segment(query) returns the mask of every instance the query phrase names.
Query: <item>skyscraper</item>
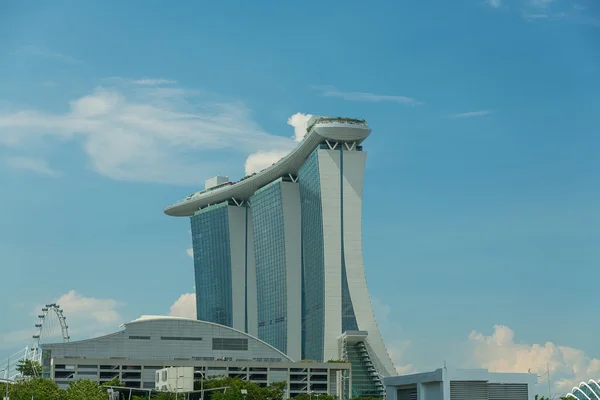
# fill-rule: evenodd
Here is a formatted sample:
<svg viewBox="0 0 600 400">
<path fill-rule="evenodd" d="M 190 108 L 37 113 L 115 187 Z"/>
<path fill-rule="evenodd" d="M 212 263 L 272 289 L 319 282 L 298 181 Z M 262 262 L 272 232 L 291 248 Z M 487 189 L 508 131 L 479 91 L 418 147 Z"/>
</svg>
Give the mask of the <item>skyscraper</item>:
<svg viewBox="0 0 600 400">
<path fill-rule="evenodd" d="M 165 209 L 165 213 L 172 216 L 191 216 L 198 310 L 198 318 L 234 327 L 257 336 L 295 359 L 329 360 L 344 359 L 352 362 L 353 396 L 378 396 L 383 390 L 382 377 L 393 373 L 393 366 L 385 347 L 375 320 L 366 283 L 362 254 L 362 194 L 366 154 L 361 145 L 371 132 L 365 121 L 345 118 L 312 117 L 305 138 L 291 153 L 270 167 L 236 182 L 217 177 L 207 182 L 207 188 Z"/>
<path fill-rule="evenodd" d="M 279 179 L 260 189 L 251 197 L 250 202 L 253 213 L 253 225 L 256 272 L 258 320 L 258 337 L 285 353 L 294 360 L 301 360 L 302 336 L 302 297 L 301 293 L 302 283 L 300 199 L 298 184 Z"/>
</svg>

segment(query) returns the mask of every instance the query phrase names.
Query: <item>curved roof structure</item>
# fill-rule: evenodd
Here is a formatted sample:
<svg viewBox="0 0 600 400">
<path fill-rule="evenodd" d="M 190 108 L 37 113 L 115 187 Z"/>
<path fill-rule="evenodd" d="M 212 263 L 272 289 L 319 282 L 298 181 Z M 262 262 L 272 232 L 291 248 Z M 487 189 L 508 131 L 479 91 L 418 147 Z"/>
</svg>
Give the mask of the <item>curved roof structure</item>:
<svg viewBox="0 0 600 400">
<path fill-rule="evenodd" d="M 276 348 L 253 336 L 230 327 L 191 318 L 164 316 L 143 316 L 121 326 L 125 330 L 94 338 L 72 342 L 42 345 L 43 349 L 51 349 L 54 356 L 74 356 L 91 358 L 98 357 L 117 357 L 139 359 L 168 359 L 188 357 L 192 354 L 208 357 L 225 352 L 237 357 L 262 358 L 275 358 L 285 361 L 294 361 Z M 216 350 L 210 346 L 214 337 L 220 340 L 243 339 L 247 342 L 247 349 L 243 350 Z"/>
<path fill-rule="evenodd" d="M 352 142 L 359 144 L 372 132 L 364 120 L 360 120 L 345 118 L 313 117 L 309 122 L 308 132 L 300 144 L 286 156 L 271 166 L 238 182 L 198 192 L 179 202 L 165 208 L 164 213 L 171 216 L 193 216 L 196 211 L 211 204 L 216 204 L 231 199 L 241 201 L 249 199 L 257 190 L 281 177 L 290 175 L 295 176 L 309 155 L 322 143 L 326 141 L 337 142 Z"/>
<path fill-rule="evenodd" d="M 580 400 L 600 400 L 600 381 L 590 380 L 588 383 L 584 382 L 580 383 L 579 387 L 574 387 L 571 393 L 570 393 L 565 397 Z"/>
</svg>

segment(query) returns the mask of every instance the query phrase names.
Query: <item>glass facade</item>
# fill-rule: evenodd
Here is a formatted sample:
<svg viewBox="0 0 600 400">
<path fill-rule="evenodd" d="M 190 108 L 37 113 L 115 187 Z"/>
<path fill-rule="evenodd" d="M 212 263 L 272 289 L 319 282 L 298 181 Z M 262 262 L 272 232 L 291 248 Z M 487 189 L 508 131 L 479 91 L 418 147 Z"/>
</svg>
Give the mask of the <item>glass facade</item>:
<svg viewBox="0 0 600 400">
<path fill-rule="evenodd" d="M 359 342 L 347 346 L 346 351 L 348 360 L 352 366 L 352 397 L 369 397 L 378 398 L 382 397 L 382 391 L 378 389 L 371 373 L 374 369 L 371 362 L 366 348 L 363 342 Z"/>
<path fill-rule="evenodd" d="M 232 303 L 232 290 L 230 240 L 228 214 L 228 205 L 227 202 L 211 206 L 197 212 L 191 219 L 191 225 L 193 245 L 196 292 L 197 319 L 229 326 L 233 326 Z"/>
<path fill-rule="evenodd" d="M 287 299 L 286 266 L 285 232 L 283 210 L 281 180 L 278 180 L 258 190 L 251 199 L 253 224 L 254 249 L 256 268 L 258 319 L 258 337 L 283 352 L 287 352 Z"/>
<path fill-rule="evenodd" d="M 42 349 L 42 355 L 41 359 L 42 369 L 42 378 L 47 378 L 47 379 L 51 378 L 51 363 L 52 355 L 51 350 Z"/>
<path fill-rule="evenodd" d="M 318 160 L 318 150 L 315 150 L 308 158 L 298 173 L 298 178 L 301 202 L 302 245 L 303 279 L 302 332 L 302 351 L 304 359 L 323 360 L 324 338 L 324 252 L 323 229 L 320 178 Z"/>
<path fill-rule="evenodd" d="M 580 400 L 586 400 L 600 398 L 600 384 L 599 386 L 600 381 L 598 382 L 592 380 L 587 384 L 581 383 L 578 388 L 571 393 L 568 397 L 572 398 L 573 397 Z"/>
</svg>

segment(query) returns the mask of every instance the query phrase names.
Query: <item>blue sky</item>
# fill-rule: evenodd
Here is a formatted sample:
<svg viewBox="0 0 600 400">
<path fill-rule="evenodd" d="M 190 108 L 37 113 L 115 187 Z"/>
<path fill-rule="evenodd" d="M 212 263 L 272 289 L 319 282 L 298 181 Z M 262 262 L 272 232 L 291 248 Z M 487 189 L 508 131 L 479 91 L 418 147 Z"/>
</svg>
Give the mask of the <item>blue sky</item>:
<svg viewBox="0 0 600 400">
<path fill-rule="evenodd" d="M 38 305 L 59 299 L 69 314 L 74 338 L 112 331 L 121 322 L 146 314 L 167 314 L 182 294 L 194 292 L 188 220 L 163 216 L 163 207 L 201 188 L 205 178 L 222 173 L 234 179 L 288 151 L 294 144 L 294 126 L 301 131 L 304 114 L 353 116 L 367 119 L 374 132 L 364 146 L 369 153 L 364 202 L 364 249 L 367 278 L 387 344 L 401 371 L 440 367 L 445 359 L 452 365 L 540 371 L 550 362 L 557 391 L 580 379 L 600 378 L 597 306 L 600 256 L 600 111 L 600 5 L 590 0 L 473 0 L 461 1 L 305 3 L 257 2 L 195 2 L 175 7 L 165 2 L 2 2 L 0 9 L 0 252 L 1 279 L 0 351 L 6 354 L 27 344 Z"/>
</svg>

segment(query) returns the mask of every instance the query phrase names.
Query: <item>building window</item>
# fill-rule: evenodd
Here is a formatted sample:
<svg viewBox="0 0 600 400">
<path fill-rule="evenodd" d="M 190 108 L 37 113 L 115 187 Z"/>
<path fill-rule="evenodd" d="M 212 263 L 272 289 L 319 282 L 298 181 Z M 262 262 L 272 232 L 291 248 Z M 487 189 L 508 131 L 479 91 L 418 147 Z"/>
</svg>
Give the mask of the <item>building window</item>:
<svg viewBox="0 0 600 400">
<path fill-rule="evenodd" d="M 129 339 L 132 340 L 150 340 L 150 336 L 129 336 Z"/>
<path fill-rule="evenodd" d="M 248 339 L 224 338 L 213 338 L 212 345 L 212 350 L 229 350 L 236 351 L 234 350 L 243 351 L 248 351 Z"/>
<path fill-rule="evenodd" d="M 167 340 L 186 341 L 200 341 L 203 339 L 200 337 L 169 337 L 163 336 L 162 335 L 161 340 Z"/>
</svg>

